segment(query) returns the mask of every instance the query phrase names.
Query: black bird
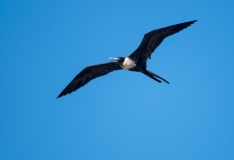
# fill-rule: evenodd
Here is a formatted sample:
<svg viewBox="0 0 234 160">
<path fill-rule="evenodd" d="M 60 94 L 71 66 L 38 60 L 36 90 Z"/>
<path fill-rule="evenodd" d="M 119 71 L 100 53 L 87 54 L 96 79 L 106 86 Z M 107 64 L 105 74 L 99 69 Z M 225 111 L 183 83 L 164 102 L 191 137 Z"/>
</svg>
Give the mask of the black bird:
<svg viewBox="0 0 234 160">
<path fill-rule="evenodd" d="M 160 83 L 163 81 L 169 84 L 169 82 L 156 74 L 146 69 L 146 66 L 147 58 L 151 59 L 151 55 L 164 39 L 165 38 L 178 32 L 186 28 L 195 22 L 197 21 L 195 20 L 178 24 L 154 30 L 145 34 L 143 39 L 140 45 L 139 46 L 133 53 L 126 57 L 111 58 L 109 59 L 113 60 L 117 62 L 111 62 L 100 64 L 89 66 L 85 68 L 77 75 L 75 77 L 58 96 L 57 98 L 58 98 L 71 93 L 71 92 L 75 91 L 86 84 L 93 79 L 107 74 L 113 71 L 117 70 L 124 69 L 132 71 L 140 72 L 153 79 Z"/>
</svg>

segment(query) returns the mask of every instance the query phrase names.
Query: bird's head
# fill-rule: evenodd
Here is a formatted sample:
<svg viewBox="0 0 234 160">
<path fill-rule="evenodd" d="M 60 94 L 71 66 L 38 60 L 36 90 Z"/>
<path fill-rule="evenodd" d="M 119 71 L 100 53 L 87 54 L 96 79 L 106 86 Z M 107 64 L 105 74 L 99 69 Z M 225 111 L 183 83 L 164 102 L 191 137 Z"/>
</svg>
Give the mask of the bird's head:
<svg viewBox="0 0 234 160">
<path fill-rule="evenodd" d="M 110 58 L 110 60 L 112 60 L 116 61 L 121 64 L 124 62 L 124 58 L 122 57 L 118 57 L 116 58 Z"/>
</svg>

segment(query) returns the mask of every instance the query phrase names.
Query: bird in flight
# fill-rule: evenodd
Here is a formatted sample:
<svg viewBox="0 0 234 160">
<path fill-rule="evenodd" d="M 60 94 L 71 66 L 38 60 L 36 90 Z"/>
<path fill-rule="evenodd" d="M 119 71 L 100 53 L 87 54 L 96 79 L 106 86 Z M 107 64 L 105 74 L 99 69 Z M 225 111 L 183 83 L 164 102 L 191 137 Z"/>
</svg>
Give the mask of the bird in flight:
<svg viewBox="0 0 234 160">
<path fill-rule="evenodd" d="M 151 55 L 154 51 L 161 43 L 165 38 L 178 32 L 186 28 L 195 22 L 197 21 L 195 20 L 187 22 L 186 22 L 154 30 L 145 34 L 142 41 L 138 47 L 133 53 L 126 57 L 111 58 L 109 59 L 114 61 L 116 62 L 111 62 L 89 66 L 85 68 L 78 74 L 75 77 L 65 88 L 58 96 L 57 98 L 64 96 L 71 93 L 76 90 L 85 85 L 92 80 L 98 77 L 103 76 L 113 71 L 118 70 L 124 69 L 126 70 L 140 72 L 160 83 L 163 81 L 169 84 L 169 82 L 163 78 L 156 74 L 146 69 L 146 63 L 148 58 L 151 59 Z"/>
</svg>

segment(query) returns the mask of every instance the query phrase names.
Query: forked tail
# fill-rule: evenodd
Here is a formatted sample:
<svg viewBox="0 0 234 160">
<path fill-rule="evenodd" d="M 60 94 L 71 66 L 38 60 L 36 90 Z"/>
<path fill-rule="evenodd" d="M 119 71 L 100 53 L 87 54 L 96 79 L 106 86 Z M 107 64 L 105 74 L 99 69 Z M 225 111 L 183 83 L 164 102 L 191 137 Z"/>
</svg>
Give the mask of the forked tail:
<svg viewBox="0 0 234 160">
<path fill-rule="evenodd" d="M 147 69 L 144 73 L 143 71 L 144 74 L 153 79 L 160 83 L 161 83 L 161 80 L 169 84 L 169 82 L 163 78 L 152 72 L 148 70 Z M 157 78 L 158 78 L 158 79 L 157 80 Z M 160 79 L 160 80 L 159 81 L 159 79 Z"/>
</svg>

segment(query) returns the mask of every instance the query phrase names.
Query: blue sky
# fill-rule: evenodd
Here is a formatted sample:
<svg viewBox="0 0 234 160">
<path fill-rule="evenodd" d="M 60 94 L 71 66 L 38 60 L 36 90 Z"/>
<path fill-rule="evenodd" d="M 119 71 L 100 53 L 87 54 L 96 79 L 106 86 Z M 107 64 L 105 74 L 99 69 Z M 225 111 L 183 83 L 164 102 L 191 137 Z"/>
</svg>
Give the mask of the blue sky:
<svg viewBox="0 0 234 160">
<path fill-rule="evenodd" d="M 0 0 L 0 65 L 1 81 L 0 104 L 1 108 L 0 117 L 0 160 L 14 160 L 18 159 L 27 160 L 75 159 L 90 160 L 140 160 L 144 159 L 153 160 L 158 159 L 165 160 L 178 159 L 195 160 L 200 159 L 225 160 L 234 159 L 234 86 L 233 82 L 234 74 L 233 22 L 234 6 L 233 1 L 187 1 L 183 0 L 173 1 L 138 0 L 132 1 L 93 1 L 89 0 L 81 1 L 26 1 Z M 179 33 L 165 39 L 152 55 L 152 59 L 148 61 L 148 69 L 168 80 L 170 84 L 156 82 L 140 73 L 124 71 L 117 71 L 96 79 L 70 95 L 57 99 L 58 95 L 73 78 L 80 71 L 86 66 L 99 63 L 108 62 L 110 57 L 126 56 L 132 53 L 139 45 L 145 33 L 158 28 L 195 19 L 199 20 L 195 24 Z"/>
</svg>

